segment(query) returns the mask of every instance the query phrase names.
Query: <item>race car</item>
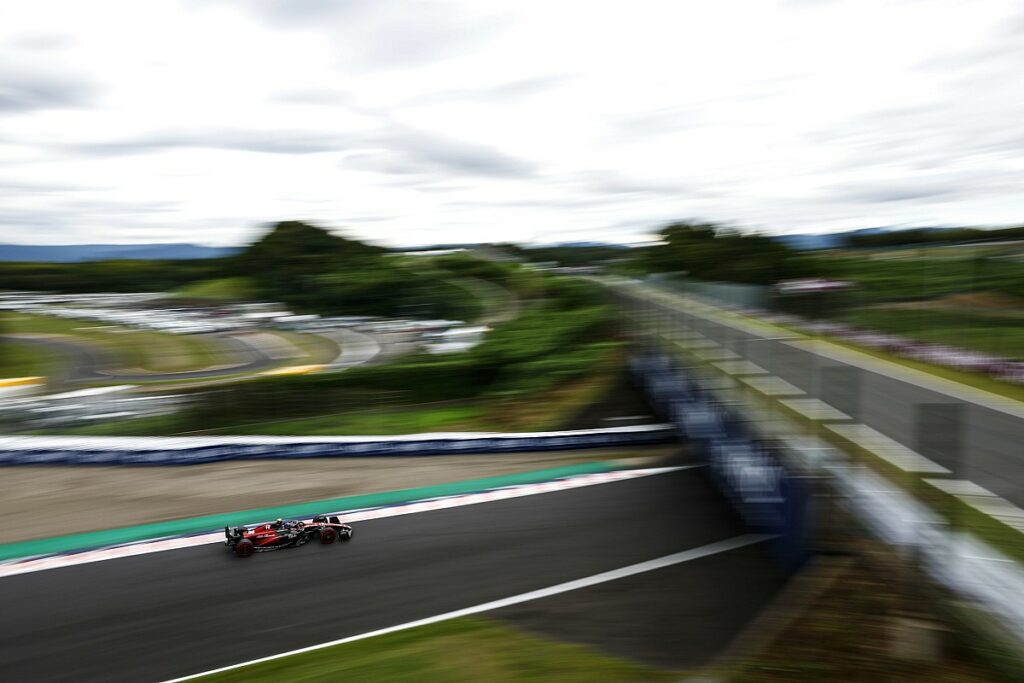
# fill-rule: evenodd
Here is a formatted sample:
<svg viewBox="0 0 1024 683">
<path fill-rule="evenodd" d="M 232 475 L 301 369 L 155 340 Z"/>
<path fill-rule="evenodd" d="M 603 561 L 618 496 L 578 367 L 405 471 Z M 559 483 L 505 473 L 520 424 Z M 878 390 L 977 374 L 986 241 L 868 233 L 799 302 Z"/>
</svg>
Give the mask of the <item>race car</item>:
<svg viewBox="0 0 1024 683">
<path fill-rule="evenodd" d="M 353 533 L 352 526 L 340 522 L 337 516 L 318 515 L 309 522 L 281 519 L 251 527 L 247 526 L 224 527 L 226 547 L 239 557 L 248 557 L 257 552 L 265 552 L 301 546 L 316 538 L 323 544 L 330 544 L 339 539 L 345 541 L 351 540 Z"/>
</svg>

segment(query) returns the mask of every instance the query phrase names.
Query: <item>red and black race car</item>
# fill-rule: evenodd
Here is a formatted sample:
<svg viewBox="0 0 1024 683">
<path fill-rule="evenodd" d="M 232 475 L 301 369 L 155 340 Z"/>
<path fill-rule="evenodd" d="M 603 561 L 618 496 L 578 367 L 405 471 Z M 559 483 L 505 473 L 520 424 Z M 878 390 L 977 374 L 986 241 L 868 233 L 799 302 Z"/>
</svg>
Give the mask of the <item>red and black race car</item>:
<svg viewBox="0 0 1024 683">
<path fill-rule="evenodd" d="M 248 557 L 257 552 L 265 552 L 304 545 L 317 537 L 322 544 L 329 544 L 339 540 L 350 541 L 354 533 L 351 526 L 340 522 L 337 516 L 317 515 L 311 522 L 278 519 L 274 522 L 266 523 L 252 527 L 240 526 L 224 528 L 226 540 L 225 545 L 239 557 Z"/>
</svg>

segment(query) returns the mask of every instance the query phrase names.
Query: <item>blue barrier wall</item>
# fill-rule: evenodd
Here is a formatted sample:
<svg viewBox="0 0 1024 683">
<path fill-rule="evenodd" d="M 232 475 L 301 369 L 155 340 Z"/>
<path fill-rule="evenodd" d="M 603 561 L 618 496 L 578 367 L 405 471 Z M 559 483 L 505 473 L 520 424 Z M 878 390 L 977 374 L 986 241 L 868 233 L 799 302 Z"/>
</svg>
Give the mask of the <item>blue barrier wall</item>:
<svg viewBox="0 0 1024 683">
<path fill-rule="evenodd" d="M 643 425 L 639 426 L 530 434 L 454 433 L 409 435 L 392 437 L 148 437 L 128 438 L 106 437 L 9 437 L 0 439 L 0 465 L 51 464 L 139 465 L 187 465 L 236 460 L 336 457 L 403 456 L 497 453 L 581 449 L 667 443 L 675 440 L 674 430 L 666 425 Z"/>
<path fill-rule="evenodd" d="M 687 442 L 692 452 L 707 463 L 711 479 L 752 531 L 774 535 L 773 548 L 784 568 L 795 569 L 808 557 L 809 545 L 807 537 L 809 494 L 807 483 L 795 468 L 788 467 L 777 447 L 761 438 L 741 416 L 721 402 L 692 375 L 677 365 L 673 358 L 661 351 L 633 356 L 631 370 L 634 381 L 646 394 L 654 410 L 671 425 L 681 440 Z"/>
</svg>

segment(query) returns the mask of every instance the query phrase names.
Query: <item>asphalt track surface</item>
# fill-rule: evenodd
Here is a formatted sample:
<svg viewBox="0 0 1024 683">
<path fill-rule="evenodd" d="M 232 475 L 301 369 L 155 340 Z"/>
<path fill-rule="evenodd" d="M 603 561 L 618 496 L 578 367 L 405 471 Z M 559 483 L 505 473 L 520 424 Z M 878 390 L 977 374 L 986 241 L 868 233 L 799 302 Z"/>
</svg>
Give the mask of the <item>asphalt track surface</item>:
<svg viewBox="0 0 1024 683">
<path fill-rule="evenodd" d="M 5 682 L 102 681 L 110 683 L 160 681 L 403 623 L 597 574 L 736 536 L 745 531 L 706 482 L 701 468 L 558 492 L 358 523 L 354 540 L 347 544 L 311 545 L 238 560 L 219 544 L 0 578 L 0 650 L 4 655 L 2 677 Z M 566 624 L 578 623 L 558 606 L 570 601 L 573 613 L 591 623 L 589 633 L 568 631 L 568 638 L 597 644 L 621 631 L 652 621 L 637 609 L 663 610 L 652 620 L 663 625 L 669 648 L 692 640 L 699 644 L 691 657 L 703 660 L 715 655 L 763 606 L 780 584 L 765 547 L 755 546 L 650 574 L 640 604 L 622 603 L 635 576 L 618 586 L 618 612 L 611 612 L 598 587 L 545 599 Z M 542 625 L 535 612 L 512 611 L 497 616 Z M 589 616 L 584 608 L 590 591 L 602 610 Z M 594 630 L 593 622 L 603 618 L 607 628 Z"/>
<path fill-rule="evenodd" d="M 756 364 L 813 396 L 817 397 L 876 430 L 946 467 L 959 478 L 972 481 L 1024 508 L 1024 459 L 1019 448 L 1024 439 L 1024 418 L 935 391 L 886 375 L 884 371 L 849 365 L 814 352 L 814 342 L 805 342 L 800 349 L 793 338 L 778 339 L 685 313 L 674 308 L 648 302 L 645 314 L 663 330 L 695 331 Z M 959 425 L 949 422 L 927 423 L 918 421 L 918 407 L 924 404 L 960 405 L 963 417 Z M 848 370 L 848 376 L 827 374 L 835 368 Z"/>
</svg>

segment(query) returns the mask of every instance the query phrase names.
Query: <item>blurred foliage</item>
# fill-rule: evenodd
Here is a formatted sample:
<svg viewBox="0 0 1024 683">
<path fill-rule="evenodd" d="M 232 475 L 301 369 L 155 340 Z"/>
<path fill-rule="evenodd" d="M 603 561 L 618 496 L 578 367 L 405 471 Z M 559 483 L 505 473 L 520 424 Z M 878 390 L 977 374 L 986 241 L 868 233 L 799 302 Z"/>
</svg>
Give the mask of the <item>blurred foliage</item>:
<svg viewBox="0 0 1024 683">
<path fill-rule="evenodd" d="M 2 338 L 3 335 L 18 332 L 17 322 L 14 318 L 19 317 L 6 312 L 0 312 L 0 379 L 31 376 L 50 376 L 61 364 L 60 354 L 52 349 L 26 343 L 21 343 Z"/>
<path fill-rule="evenodd" d="M 271 377 L 238 383 L 219 391 L 200 395 L 193 406 L 184 412 L 182 417 L 196 429 L 285 417 L 312 415 L 371 405 L 385 397 L 398 397 L 406 404 L 466 399 L 484 395 L 511 396 L 531 392 L 588 372 L 599 355 L 607 352 L 617 332 L 615 310 L 605 299 L 606 293 L 595 285 L 553 278 L 547 281 L 545 298 L 529 306 L 518 318 L 490 332 L 481 344 L 468 352 L 445 356 L 419 355 L 388 365 L 355 367 L 343 373 Z M 551 374 L 551 378 L 536 376 L 541 372 Z"/>
<path fill-rule="evenodd" d="M 18 313 L 7 315 L 4 325 L 8 333 L 24 335 L 59 335 L 64 342 L 76 344 L 95 353 L 102 353 L 103 363 L 109 363 L 113 371 L 142 372 L 185 372 L 238 361 L 234 350 L 209 337 L 197 335 L 185 335 L 114 325 L 97 326 L 93 322 L 77 319 Z M 35 345 L 23 348 L 22 359 L 27 355 L 48 354 L 59 362 L 48 366 L 51 372 L 69 361 L 58 351 Z"/>
<path fill-rule="evenodd" d="M 480 277 L 508 279 L 508 273 L 499 266 L 466 255 L 446 264 L 448 271 L 433 271 L 406 267 L 401 258 L 385 249 L 335 235 L 325 230 L 296 220 L 277 223 L 266 234 L 239 254 L 219 259 L 167 261 L 113 261 L 70 263 L 0 263 L 0 281 L 5 289 L 72 293 L 165 291 L 178 290 L 184 295 L 217 300 L 253 297 L 282 302 L 297 312 L 331 315 L 382 315 L 471 319 L 479 314 L 482 306 L 449 278 L 460 272 Z"/>
<path fill-rule="evenodd" d="M 583 267 L 600 265 L 613 261 L 630 257 L 632 248 L 622 245 L 570 244 L 539 247 L 525 247 L 513 244 L 501 244 L 494 246 L 507 253 L 532 262 L 553 262 L 562 267 Z"/>
<path fill-rule="evenodd" d="M 508 285 L 512 279 L 516 268 L 511 265 L 483 259 L 463 253 L 438 256 L 431 261 L 433 266 L 454 275 L 464 277 L 473 277 L 493 282 L 497 284 Z"/>
<path fill-rule="evenodd" d="M 799 252 L 764 235 L 743 233 L 737 230 L 712 224 L 688 223 L 682 222 L 668 225 L 659 232 L 661 244 L 637 249 L 630 265 L 643 272 L 684 272 L 689 277 L 701 280 L 755 284 L 770 284 L 779 280 L 814 275 L 816 263 L 800 258 Z"/>
<path fill-rule="evenodd" d="M 479 313 L 479 303 L 466 297 L 465 291 L 448 281 L 418 270 L 403 267 L 400 258 L 391 255 L 384 249 L 339 236 L 303 222 L 287 221 L 276 224 L 270 231 L 244 251 L 225 260 L 226 269 L 231 275 L 249 277 L 254 283 L 259 297 L 283 302 L 296 311 L 333 315 L 405 315 L 471 318 Z"/>
<path fill-rule="evenodd" d="M 1002 677 L 977 651 L 986 644 L 970 641 L 962 623 L 948 618 L 950 613 L 941 596 L 924 581 L 918 581 L 909 568 L 899 564 L 903 556 L 866 542 L 855 547 L 849 559 L 824 559 L 806 571 L 805 582 L 813 577 L 820 589 L 788 619 L 780 621 L 781 626 L 758 654 L 738 664 L 728 679 L 737 683 L 817 683 L 824 681 L 851 683 L 873 683 L 893 681 L 904 683 L 987 683 L 1020 679 Z M 901 635 L 898 618 L 917 618 L 916 626 L 927 625 L 943 636 L 942 654 L 937 661 L 896 657 L 892 641 Z M 917 637 L 922 639 L 930 635 L 925 630 Z M 902 577 L 914 577 L 913 583 Z"/>
<path fill-rule="evenodd" d="M 242 301 L 256 299 L 256 291 L 252 280 L 247 277 L 237 276 L 239 277 L 217 278 L 195 282 L 178 289 L 175 293 L 183 297 L 200 299 L 224 301 Z"/>
<path fill-rule="evenodd" d="M 132 261 L 126 260 L 71 263 L 46 263 L 0 262 L 0 280 L 4 289 L 38 291 L 52 291 L 66 293 L 167 291 L 200 280 L 216 277 L 223 266 L 222 259 L 198 259 L 175 261 Z"/>
<path fill-rule="evenodd" d="M 988 242 L 1024 239 L 1024 226 L 1000 229 L 987 229 L 963 227 L 959 228 L 923 228 L 877 232 L 856 231 L 844 235 L 845 246 L 851 248 L 877 248 L 918 245 L 932 245 L 971 242 Z"/>
<path fill-rule="evenodd" d="M 515 372 L 505 372 L 488 391 L 492 394 L 513 397 L 545 391 L 572 379 L 585 375 L 592 370 L 614 350 L 621 347 L 621 342 L 606 341 L 581 345 L 574 348 L 571 354 L 553 354 L 522 362 L 515 367 Z"/>
<path fill-rule="evenodd" d="M 204 677 L 208 683 L 302 681 L 306 683 L 332 683 L 336 681 L 406 683 L 475 683 L 479 681 L 500 681 L 511 683 L 554 681 L 561 683 L 654 683 L 678 680 L 679 674 L 611 656 L 590 647 L 551 640 L 489 619 L 463 618 L 398 632 Z"/>
<path fill-rule="evenodd" d="M 843 321 L 859 327 L 899 335 L 916 340 L 981 351 L 999 356 L 1017 359 L 1024 358 L 1024 314 L 1004 314 L 975 309 L 889 308 L 870 307 L 851 310 L 838 318 Z"/>
<path fill-rule="evenodd" d="M 995 292 L 1024 298 L 1024 262 L 979 256 L 972 258 L 872 258 L 845 254 L 841 256 L 807 256 L 802 259 L 811 263 L 814 269 L 828 271 L 831 277 L 851 281 L 857 284 L 858 295 L 864 302 L 926 299 L 967 292 Z"/>
</svg>

